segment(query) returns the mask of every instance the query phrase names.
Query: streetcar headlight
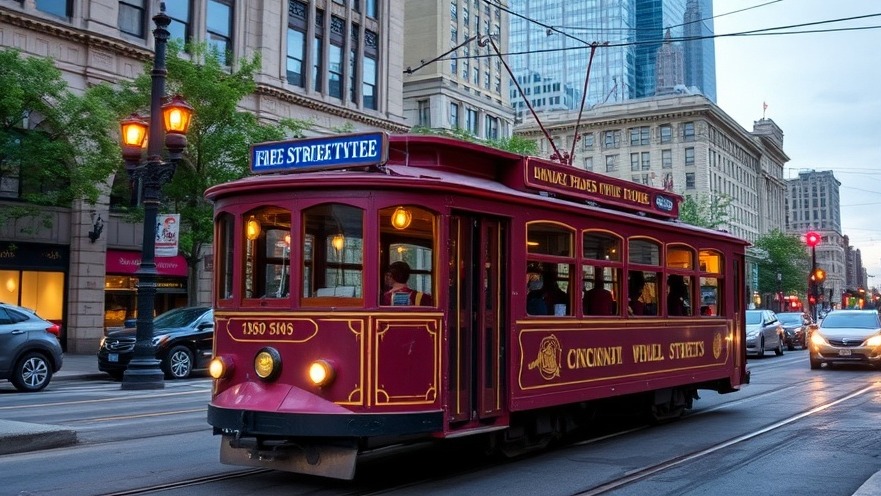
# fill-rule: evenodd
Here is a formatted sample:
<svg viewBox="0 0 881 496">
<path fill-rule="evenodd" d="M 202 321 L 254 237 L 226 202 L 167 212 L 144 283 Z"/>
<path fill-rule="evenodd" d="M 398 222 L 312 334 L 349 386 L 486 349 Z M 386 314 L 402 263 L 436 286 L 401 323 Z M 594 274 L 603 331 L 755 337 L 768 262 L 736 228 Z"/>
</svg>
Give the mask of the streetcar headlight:
<svg viewBox="0 0 881 496">
<path fill-rule="evenodd" d="M 881 345 L 881 335 L 877 335 L 870 338 L 866 341 L 866 345 L 869 347 L 876 347 L 880 345 Z"/>
<path fill-rule="evenodd" d="M 209 373 L 212 378 L 219 379 L 231 376 L 234 368 L 234 364 L 231 358 L 225 357 L 214 357 L 209 364 Z"/>
<path fill-rule="evenodd" d="M 813 332 L 811 335 L 810 339 L 811 343 L 817 346 L 821 346 L 826 345 L 828 344 L 826 340 L 823 338 L 821 334 L 817 332 Z"/>
<path fill-rule="evenodd" d="M 265 381 L 271 381 L 277 378 L 281 371 L 281 357 L 278 351 L 270 347 L 266 347 L 259 351 L 254 360 L 254 368 L 255 372 L 259 378 Z"/>
<path fill-rule="evenodd" d="M 321 387 L 328 385 L 333 381 L 335 375 L 333 366 L 328 361 L 322 360 L 316 360 L 310 365 L 308 373 L 310 379 L 314 385 Z"/>
</svg>

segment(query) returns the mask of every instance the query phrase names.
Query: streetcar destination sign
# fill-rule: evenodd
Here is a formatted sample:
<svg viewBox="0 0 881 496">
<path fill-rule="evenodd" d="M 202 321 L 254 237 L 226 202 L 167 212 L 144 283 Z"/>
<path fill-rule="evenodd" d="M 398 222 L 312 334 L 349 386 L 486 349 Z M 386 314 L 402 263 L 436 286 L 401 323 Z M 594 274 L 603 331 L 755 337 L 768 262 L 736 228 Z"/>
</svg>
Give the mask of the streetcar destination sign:
<svg viewBox="0 0 881 496">
<path fill-rule="evenodd" d="M 381 132 L 343 135 L 326 137 L 299 139 L 280 142 L 271 142 L 252 145 L 250 153 L 250 171 L 256 174 L 307 170 L 357 167 L 381 164 L 387 162 L 388 150 L 388 135 Z"/>
</svg>

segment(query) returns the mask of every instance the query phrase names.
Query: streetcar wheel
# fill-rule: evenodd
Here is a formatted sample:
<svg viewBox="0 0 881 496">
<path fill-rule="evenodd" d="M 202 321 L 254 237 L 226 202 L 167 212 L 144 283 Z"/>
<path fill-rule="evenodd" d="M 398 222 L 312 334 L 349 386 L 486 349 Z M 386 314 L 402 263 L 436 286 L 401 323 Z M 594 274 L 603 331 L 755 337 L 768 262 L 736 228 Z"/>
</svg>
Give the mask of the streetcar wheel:
<svg viewBox="0 0 881 496">
<path fill-rule="evenodd" d="M 12 375 L 10 379 L 15 388 L 24 392 L 36 392 L 45 388 L 49 383 L 53 374 L 51 365 L 43 354 L 36 352 L 29 352 L 24 355 L 16 365 Z"/>
<path fill-rule="evenodd" d="M 192 352 L 185 346 L 180 345 L 173 348 L 169 353 L 165 362 L 165 371 L 167 379 L 181 379 L 189 377 L 193 368 L 194 358 Z"/>
</svg>

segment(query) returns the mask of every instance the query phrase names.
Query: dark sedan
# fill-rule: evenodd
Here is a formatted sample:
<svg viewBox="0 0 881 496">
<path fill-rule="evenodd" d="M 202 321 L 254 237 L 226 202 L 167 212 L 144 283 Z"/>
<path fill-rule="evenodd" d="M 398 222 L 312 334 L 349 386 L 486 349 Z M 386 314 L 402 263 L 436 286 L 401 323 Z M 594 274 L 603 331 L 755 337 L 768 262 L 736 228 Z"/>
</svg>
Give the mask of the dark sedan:
<svg viewBox="0 0 881 496">
<path fill-rule="evenodd" d="M 806 337 L 810 324 L 810 320 L 803 312 L 781 312 L 776 314 L 778 319 L 782 325 L 784 330 L 787 349 L 791 351 L 797 346 L 803 349 L 807 348 Z"/>
<path fill-rule="evenodd" d="M 212 354 L 214 328 L 213 311 L 210 307 L 185 307 L 171 310 L 160 315 L 154 319 L 152 344 L 155 348 L 155 358 L 160 360 L 162 369 L 167 379 L 188 378 L 194 370 L 207 368 Z M 136 339 L 136 328 L 129 328 L 122 330 L 109 332 L 102 340 L 98 354 L 98 368 L 117 379 L 121 378 L 133 356 Z"/>
</svg>

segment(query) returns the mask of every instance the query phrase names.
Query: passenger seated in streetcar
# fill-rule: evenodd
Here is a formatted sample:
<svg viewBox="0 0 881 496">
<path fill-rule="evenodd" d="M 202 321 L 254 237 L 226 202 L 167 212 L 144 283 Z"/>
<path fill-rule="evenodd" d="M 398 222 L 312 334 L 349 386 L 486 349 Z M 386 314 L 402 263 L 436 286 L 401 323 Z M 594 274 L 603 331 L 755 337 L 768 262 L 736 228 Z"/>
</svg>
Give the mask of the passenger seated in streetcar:
<svg viewBox="0 0 881 496">
<path fill-rule="evenodd" d="M 537 273 L 527 273 L 527 286 L 528 290 L 527 297 L 527 315 L 548 315 L 548 308 L 545 299 L 543 287 L 543 281 L 541 275 Z"/>
<path fill-rule="evenodd" d="M 408 305 L 431 306 L 433 303 L 431 295 L 411 288 L 407 284 L 410 276 L 411 270 L 408 264 L 402 261 L 398 261 L 391 264 L 385 274 L 384 282 L 388 290 L 383 293 L 381 303 L 383 305 L 401 306 Z"/>
<path fill-rule="evenodd" d="M 549 315 L 562 316 L 569 315 L 569 295 L 557 285 L 557 275 L 555 270 L 546 268 L 542 276 L 543 280 L 544 295 L 545 303 L 547 307 Z"/>
<path fill-rule="evenodd" d="M 612 293 L 604 287 L 603 269 L 595 266 L 595 277 L 593 287 L 585 293 L 583 302 L 585 315 L 614 315 L 616 306 Z"/>
<path fill-rule="evenodd" d="M 645 284 L 645 277 L 642 271 L 630 271 L 628 279 L 628 310 L 630 315 L 645 315 L 646 311 L 645 304 L 642 300 L 642 295 Z"/>
<path fill-rule="evenodd" d="M 667 299 L 668 315 L 675 316 L 686 316 L 691 315 L 689 292 L 688 287 L 683 276 L 679 275 L 670 275 L 668 278 L 668 294 Z"/>
</svg>

